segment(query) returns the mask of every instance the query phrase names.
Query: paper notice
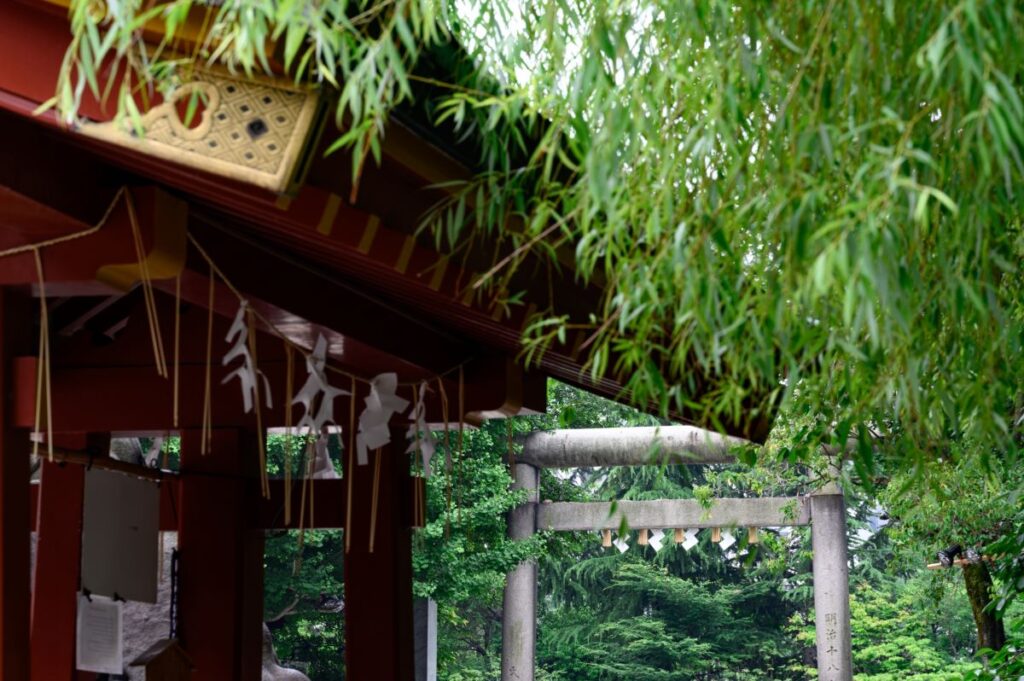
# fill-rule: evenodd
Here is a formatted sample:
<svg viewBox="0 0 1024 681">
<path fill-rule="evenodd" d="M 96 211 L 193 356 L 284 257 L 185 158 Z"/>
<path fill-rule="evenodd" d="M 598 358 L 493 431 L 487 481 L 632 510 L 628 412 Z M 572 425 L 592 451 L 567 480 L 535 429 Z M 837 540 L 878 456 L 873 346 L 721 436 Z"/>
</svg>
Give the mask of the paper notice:
<svg viewBox="0 0 1024 681">
<path fill-rule="evenodd" d="M 156 603 L 158 577 L 160 488 L 155 482 L 113 471 L 94 468 L 86 472 L 83 519 L 81 585 L 93 593 L 112 598 L 116 595 L 130 601 Z"/>
<path fill-rule="evenodd" d="M 78 601 L 76 666 L 78 670 L 120 675 L 124 672 L 123 653 L 122 603 L 102 596 L 94 595 L 90 599 L 80 594 Z"/>
</svg>

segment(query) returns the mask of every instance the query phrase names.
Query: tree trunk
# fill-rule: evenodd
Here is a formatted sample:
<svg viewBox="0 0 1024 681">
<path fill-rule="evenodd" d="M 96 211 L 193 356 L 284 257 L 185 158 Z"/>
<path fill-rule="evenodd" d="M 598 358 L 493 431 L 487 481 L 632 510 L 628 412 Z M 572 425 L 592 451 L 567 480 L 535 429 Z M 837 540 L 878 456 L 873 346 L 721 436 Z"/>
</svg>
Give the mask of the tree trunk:
<svg viewBox="0 0 1024 681">
<path fill-rule="evenodd" d="M 981 561 L 974 563 L 964 562 L 963 571 L 967 593 L 970 601 L 977 630 L 977 645 L 979 650 L 984 648 L 998 650 L 1004 646 L 1006 639 L 1003 621 L 995 616 L 994 612 L 985 609 L 991 604 L 993 582 L 988 567 Z"/>
</svg>

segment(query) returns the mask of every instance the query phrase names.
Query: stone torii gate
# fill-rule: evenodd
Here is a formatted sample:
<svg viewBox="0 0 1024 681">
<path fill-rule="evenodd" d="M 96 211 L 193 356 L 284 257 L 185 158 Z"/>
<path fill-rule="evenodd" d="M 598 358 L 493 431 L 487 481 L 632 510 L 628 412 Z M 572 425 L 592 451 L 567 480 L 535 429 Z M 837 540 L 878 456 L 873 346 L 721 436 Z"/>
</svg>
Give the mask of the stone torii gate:
<svg viewBox="0 0 1024 681">
<path fill-rule="evenodd" d="M 852 681 L 852 666 L 845 503 L 841 490 L 833 481 L 812 495 L 786 498 L 747 498 L 717 499 L 709 510 L 695 500 L 618 501 L 614 514 L 609 502 L 580 502 L 538 503 L 540 468 L 596 467 L 652 464 L 706 464 L 734 462 L 730 449 L 743 441 L 689 426 L 640 428 L 579 429 L 532 433 L 516 460 L 514 489 L 527 490 L 527 502 L 509 513 L 509 532 L 511 539 L 526 539 L 539 530 L 572 531 L 615 530 L 626 520 L 631 527 L 646 529 L 715 528 L 738 526 L 747 528 L 812 525 L 814 598 L 819 681 Z M 502 681 L 535 681 L 537 564 L 525 561 L 508 575 L 504 599 L 503 626 Z"/>
</svg>

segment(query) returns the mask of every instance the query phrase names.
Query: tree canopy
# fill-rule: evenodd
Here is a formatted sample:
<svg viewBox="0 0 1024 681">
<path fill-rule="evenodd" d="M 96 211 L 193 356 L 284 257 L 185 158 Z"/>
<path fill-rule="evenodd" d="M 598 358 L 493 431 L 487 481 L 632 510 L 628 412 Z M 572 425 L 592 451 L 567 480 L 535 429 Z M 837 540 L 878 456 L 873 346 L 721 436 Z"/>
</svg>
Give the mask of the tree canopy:
<svg viewBox="0 0 1024 681">
<path fill-rule="evenodd" d="M 71 1 L 74 38 L 54 103 L 69 121 L 89 88 L 100 96 L 99 65 L 112 56 L 130 66 L 118 100 L 122 116 L 137 116 L 132 90 L 155 84 L 164 90 L 188 77 L 191 63 L 218 61 L 249 71 L 269 70 L 266 42 L 278 40 L 288 74 L 332 89 L 341 130 L 335 146 L 350 151 L 354 168 L 379 153 L 387 118 L 398 106 L 415 106 L 474 142 L 480 153 L 477 177 L 451 189 L 451 200 L 429 219 L 440 241 L 455 249 L 471 233 L 487 233 L 514 249 L 480 286 L 482 294 L 516 300 L 509 275 L 529 257 L 557 265 L 556 248 L 574 248 L 577 276 L 603 287 L 603 310 L 584 324 L 540 312 L 524 338 L 529 357 L 583 327 L 592 374 L 618 376 L 635 404 L 699 414 L 708 420 L 810 404 L 824 425 L 806 430 L 807 441 L 882 438 L 914 463 L 940 455 L 950 438 L 970 437 L 984 447 L 1012 450 L 1020 416 L 1022 232 L 1024 17 L 1017 3 L 983 0 L 912 3 L 836 0 L 775 5 L 746 1 L 543 2 L 410 0 L 316 3 L 299 0 L 124 2 Z M 191 10 L 207 11 L 208 38 L 188 57 L 144 47 L 138 29 L 148 21 L 161 25 L 169 49 Z M 446 69 L 417 70 L 438 53 Z"/>
</svg>

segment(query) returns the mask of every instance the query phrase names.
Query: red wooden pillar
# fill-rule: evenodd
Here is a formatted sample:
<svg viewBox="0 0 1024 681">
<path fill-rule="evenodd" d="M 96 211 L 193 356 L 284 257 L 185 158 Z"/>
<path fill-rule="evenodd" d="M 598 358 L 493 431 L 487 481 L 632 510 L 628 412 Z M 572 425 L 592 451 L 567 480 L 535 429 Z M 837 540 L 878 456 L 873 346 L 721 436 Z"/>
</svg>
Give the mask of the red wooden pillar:
<svg viewBox="0 0 1024 681">
<path fill-rule="evenodd" d="M 376 525 L 373 552 L 369 548 L 375 462 L 373 453 L 368 466 L 357 466 L 346 474 L 353 474 L 353 513 L 351 549 L 344 557 L 346 660 L 346 678 L 350 681 L 412 681 L 414 677 L 413 652 L 413 615 L 411 549 L 411 484 L 408 472 L 409 456 L 406 452 L 405 431 L 392 430 L 392 443 L 381 451 Z"/>
<path fill-rule="evenodd" d="M 84 495 L 85 467 L 73 464 L 67 465 L 43 461 L 38 492 L 36 520 L 37 545 L 31 604 L 31 681 L 68 681 L 72 679 L 84 680 L 95 678 L 93 673 L 75 671 L 77 599 L 80 587 L 81 541 Z M 80 434 L 56 436 L 56 445 L 70 449 L 93 451 L 102 456 L 109 452 L 110 434 Z"/>
<path fill-rule="evenodd" d="M 179 637 L 196 665 L 193 681 L 258 681 L 261 677 L 263 533 L 251 528 L 249 520 L 255 516 L 250 472 L 255 474 L 257 455 L 255 435 L 234 430 L 214 430 L 210 453 L 201 455 L 201 432 L 191 431 L 182 432 L 178 546 L 180 552 Z"/>
<path fill-rule="evenodd" d="M 61 465 L 45 462 L 42 468 L 37 517 L 37 542 L 31 624 L 31 677 L 33 681 L 63 681 L 74 678 L 76 629 L 77 593 L 79 589 L 84 478 L 84 467 L 77 465 Z"/>
<path fill-rule="evenodd" d="M 4 681 L 29 681 L 30 576 L 29 571 L 30 514 L 29 465 L 30 444 L 27 432 L 13 428 L 11 419 L 14 408 L 13 373 L 13 357 L 31 353 L 32 318 L 29 298 L 11 289 L 0 287 L 0 405 L 0 678 Z"/>
</svg>

